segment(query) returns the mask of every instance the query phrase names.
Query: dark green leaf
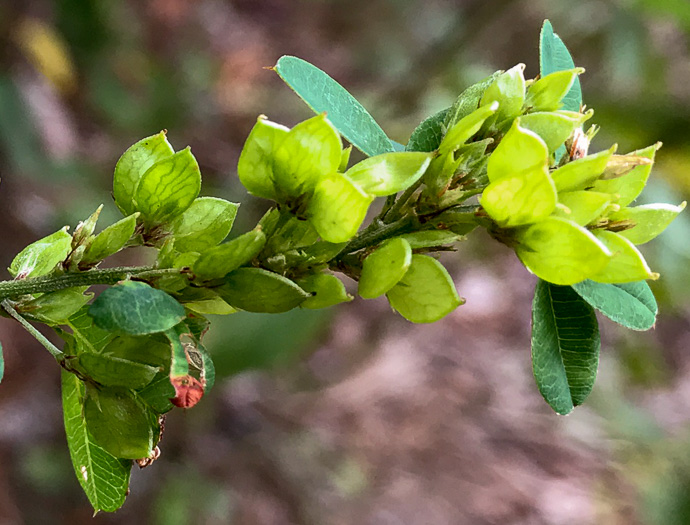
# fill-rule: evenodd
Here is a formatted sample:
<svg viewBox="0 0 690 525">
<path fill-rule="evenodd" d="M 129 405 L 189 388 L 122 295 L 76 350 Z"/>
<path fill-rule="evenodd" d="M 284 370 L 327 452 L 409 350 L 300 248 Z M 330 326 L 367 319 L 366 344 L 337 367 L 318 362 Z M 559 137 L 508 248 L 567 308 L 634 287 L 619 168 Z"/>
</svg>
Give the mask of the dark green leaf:
<svg viewBox="0 0 690 525">
<path fill-rule="evenodd" d="M 610 319 L 630 329 L 642 331 L 653 328 L 658 311 L 658 307 L 653 294 L 647 283 L 643 281 L 620 284 L 605 284 L 586 280 L 572 286 L 577 293 L 588 303 Z"/>
<path fill-rule="evenodd" d="M 384 132 L 362 105 L 343 87 L 319 68 L 301 59 L 291 56 L 283 56 L 278 61 L 274 69 L 283 80 L 306 102 L 309 107 L 317 113 L 326 112 L 330 121 L 340 133 L 344 137 L 362 152 L 369 156 L 374 156 L 396 150 Z"/>
<path fill-rule="evenodd" d="M 84 353 L 78 357 L 80 367 L 86 375 L 98 383 L 104 386 L 117 386 L 135 389 L 139 389 L 144 387 L 150 383 L 159 370 L 155 367 L 114 356 L 89 353 Z"/>
<path fill-rule="evenodd" d="M 533 304 L 532 319 L 532 358 L 534 375 L 541 394 L 554 411 L 562 415 L 568 414 L 576 406 L 582 404 L 591 391 L 597 374 L 600 345 L 598 325 L 594 311 L 571 287 L 554 285 L 540 279 L 537 283 Z"/>
<path fill-rule="evenodd" d="M 139 398 L 150 406 L 157 414 L 163 414 L 171 410 L 173 406 L 169 399 L 175 398 L 175 390 L 170 381 L 170 375 L 166 372 L 159 372 L 150 384 L 138 392 Z"/>
<path fill-rule="evenodd" d="M 573 60 L 567 48 L 561 39 L 553 30 L 551 23 L 546 19 L 542 28 L 540 39 L 540 68 L 541 76 L 544 77 L 556 71 L 570 70 L 575 68 Z M 579 112 L 582 104 L 582 94 L 579 78 L 575 78 L 570 89 L 562 100 L 562 105 L 561 109 Z"/>
<path fill-rule="evenodd" d="M 159 434 L 157 418 L 144 403 L 140 400 L 129 390 L 118 388 L 106 388 L 98 389 L 91 387 L 87 391 L 83 407 L 84 418 L 88 432 L 98 444 L 110 454 L 118 458 L 129 459 L 137 459 L 151 457 Z"/>
<path fill-rule="evenodd" d="M 225 277 L 225 283 L 214 290 L 230 305 L 246 311 L 264 313 L 277 313 L 287 311 L 298 306 L 311 295 L 301 289 L 297 284 L 281 275 L 265 270 L 257 268 L 239 268 Z"/>
<path fill-rule="evenodd" d="M 105 355 L 144 364 L 159 369 L 168 369 L 170 365 L 171 353 L 169 341 L 164 334 L 152 334 L 144 336 L 118 336 L 113 339 L 102 349 L 102 354 Z"/>
<path fill-rule="evenodd" d="M 93 293 L 83 294 L 88 287 L 78 287 L 46 293 L 27 303 L 22 304 L 21 308 L 21 312 L 29 318 L 51 325 L 65 324 L 67 320 L 83 307 L 93 297 Z"/>
<path fill-rule="evenodd" d="M 451 108 L 446 108 L 431 116 L 426 119 L 417 126 L 413 132 L 405 148 L 406 151 L 430 152 L 435 151 L 439 146 L 445 132 L 445 128 L 444 124 Z"/>
<path fill-rule="evenodd" d="M 122 506 L 128 491 L 131 461 L 116 458 L 97 444 L 87 430 L 83 414 L 83 400 L 84 390 L 83 383 L 75 376 L 63 370 L 62 377 L 62 398 L 66 436 L 72 462 L 77 478 L 95 511 L 113 512 Z"/>
<path fill-rule="evenodd" d="M 453 126 L 466 116 L 476 110 L 479 106 L 480 101 L 485 91 L 502 72 L 498 71 L 485 79 L 469 87 L 462 92 L 451 107 L 446 118 L 446 130 Z"/>
<path fill-rule="evenodd" d="M 142 335 L 164 331 L 178 324 L 185 316 L 184 307 L 168 294 L 141 282 L 126 281 L 109 288 L 102 292 L 89 309 L 89 315 L 92 316 L 97 326 L 109 331 L 133 335 Z"/>
<path fill-rule="evenodd" d="M 20 279 L 24 279 L 30 277 L 38 277 L 49 273 L 61 262 L 66 258 L 71 249 L 72 236 L 67 232 L 67 226 L 60 230 L 29 245 L 22 250 L 13 260 L 8 270 L 13 277 Z"/>
<path fill-rule="evenodd" d="M 71 352 L 76 355 L 86 352 L 97 353 L 101 352 L 106 345 L 115 337 L 112 333 L 96 326 L 92 317 L 88 314 L 89 306 L 84 306 L 67 321 L 67 326 L 69 326 L 73 332 L 71 338 L 73 341 Z M 66 336 L 62 335 L 63 339 Z"/>
</svg>

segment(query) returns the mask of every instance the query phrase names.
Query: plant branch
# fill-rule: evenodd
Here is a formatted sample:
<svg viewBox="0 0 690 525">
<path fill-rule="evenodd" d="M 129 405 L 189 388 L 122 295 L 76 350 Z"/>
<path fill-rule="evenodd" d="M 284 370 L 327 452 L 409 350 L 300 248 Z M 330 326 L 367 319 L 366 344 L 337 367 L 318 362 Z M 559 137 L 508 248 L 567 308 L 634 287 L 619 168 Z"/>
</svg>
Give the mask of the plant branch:
<svg viewBox="0 0 690 525">
<path fill-rule="evenodd" d="M 8 299 L 4 299 L 0 304 L 5 311 L 13 318 L 17 321 L 37 340 L 49 351 L 58 362 L 62 362 L 64 359 L 64 353 L 55 346 L 51 342 L 16 311 Z"/>
<path fill-rule="evenodd" d="M 27 294 L 45 293 L 75 287 L 100 284 L 111 285 L 128 278 L 136 278 L 140 280 L 154 279 L 168 275 L 175 275 L 183 272 L 179 269 L 155 269 L 149 266 L 141 266 L 137 267 L 121 267 L 91 270 L 84 272 L 72 272 L 57 276 L 47 276 L 31 279 L 4 281 L 0 281 L 0 301 Z"/>
</svg>

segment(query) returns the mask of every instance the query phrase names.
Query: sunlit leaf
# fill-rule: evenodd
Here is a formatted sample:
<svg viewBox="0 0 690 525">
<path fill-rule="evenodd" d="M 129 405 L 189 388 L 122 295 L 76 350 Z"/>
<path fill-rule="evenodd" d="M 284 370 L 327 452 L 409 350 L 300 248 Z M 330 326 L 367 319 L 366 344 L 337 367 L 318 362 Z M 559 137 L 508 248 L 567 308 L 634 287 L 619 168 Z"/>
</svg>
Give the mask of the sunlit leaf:
<svg viewBox="0 0 690 525">
<path fill-rule="evenodd" d="M 368 158 L 358 163 L 348 170 L 345 175 L 366 193 L 377 196 L 387 196 L 406 189 L 413 184 L 423 175 L 431 160 L 433 154 L 420 152 L 395 152 Z"/>
<path fill-rule="evenodd" d="M 491 182 L 495 182 L 512 174 L 535 168 L 544 169 L 548 164 L 548 148 L 542 139 L 534 132 L 521 128 L 516 120 L 489 158 L 487 169 L 487 174 Z"/>
<path fill-rule="evenodd" d="M 168 221 L 183 213 L 192 203 L 199 193 L 201 182 L 201 176 L 198 164 L 189 147 L 177 153 L 153 164 L 141 177 L 134 193 L 135 211 L 140 211 L 147 224 L 154 224 Z"/>
<path fill-rule="evenodd" d="M 535 223 L 551 215 L 556 205 L 557 199 L 556 189 L 548 174 L 547 168 L 543 164 L 520 172 L 515 172 L 489 184 L 484 191 L 480 199 L 480 203 L 492 219 L 500 226 L 509 228 Z"/>
<path fill-rule="evenodd" d="M 604 193 L 600 193 L 592 191 L 572 191 L 570 192 L 563 192 L 558 194 L 558 201 L 562 206 L 555 211 L 556 215 L 570 220 L 581 226 L 584 226 L 594 221 L 602 215 L 611 201 L 611 195 Z"/>
<path fill-rule="evenodd" d="M 592 280 L 603 283 L 622 283 L 633 282 L 645 279 L 657 279 L 659 275 L 651 271 L 643 256 L 637 249 L 632 242 L 616 233 L 604 230 L 595 230 L 594 234 L 609 250 L 613 255 L 608 264 L 600 271 L 588 277 Z"/>
<path fill-rule="evenodd" d="M 239 205 L 219 198 L 209 197 L 202 197 L 196 199 L 187 210 L 170 224 L 170 231 L 175 237 L 174 247 L 178 252 L 201 252 L 222 242 L 227 236 L 231 229 L 235 219 Z"/>
<path fill-rule="evenodd" d="M 93 293 L 83 294 L 88 287 L 80 287 L 76 288 L 70 288 L 46 293 L 28 302 L 21 305 L 21 313 L 32 319 L 51 325 L 65 324 L 69 318 L 82 308 L 93 297 Z"/>
<path fill-rule="evenodd" d="M 568 70 L 555 71 L 542 77 L 529 87 L 526 97 L 525 106 L 532 111 L 553 111 L 561 109 L 563 99 L 578 78 L 578 75 L 584 73 L 584 68 L 576 68 Z"/>
<path fill-rule="evenodd" d="M 165 130 L 157 134 L 143 139 L 136 143 L 125 151 L 116 165 L 113 183 L 113 194 L 116 204 L 124 215 L 130 215 L 136 211 L 134 200 L 135 191 L 142 176 L 152 165 L 173 155 L 174 151 L 166 138 Z"/>
<path fill-rule="evenodd" d="M 269 121 L 265 116 L 261 115 L 246 140 L 239 159 L 237 170 L 240 181 L 251 194 L 268 199 L 276 199 L 273 181 L 273 160 L 275 153 L 289 131 L 287 127 Z"/>
<path fill-rule="evenodd" d="M 298 197 L 304 193 L 311 192 L 319 181 L 324 177 L 338 170 L 341 158 L 342 144 L 338 133 L 323 113 L 298 124 L 287 133 L 276 150 L 273 159 L 273 180 L 278 197 L 284 196 Z"/>
<path fill-rule="evenodd" d="M 637 245 L 646 243 L 653 239 L 666 229 L 669 225 L 685 207 L 686 203 L 684 202 L 678 206 L 662 203 L 645 205 L 634 207 L 627 207 L 609 215 L 610 221 L 629 221 L 633 223 L 635 227 L 618 232 L 618 235 L 625 237 L 633 243 Z"/>
<path fill-rule="evenodd" d="M 193 263 L 193 271 L 195 276 L 201 279 L 211 279 L 220 278 L 243 265 L 248 263 L 264 248 L 266 241 L 266 236 L 260 228 L 255 229 L 225 243 L 207 250 Z"/>
<path fill-rule="evenodd" d="M 398 237 L 385 242 L 373 252 L 364 259 L 358 287 L 358 294 L 365 299 L 372 299 L 383 295 L 396 285 L 406 274 L 412 261 L 412 250 L 410 245 L 404 238 Z"/>
<path fill-rule="evenodd" d="M 137 212 L 122 219 L 106 228 L 96 236 L 86 250 L 82 258 L 81 263 L 86 264 L 98 262 L 118 252 L 131 238 L 135 230 L 137 220 L 139 213 Z"/>
<path fill-rule="evenodd" d="M 609 160 L 616 150 L 617 146 L 613 145 L 610 149 L 569 162 L 552 172 L 551 176 L 559 192 L 565 192 L 579 190 L 583 190 L 594 182 L 604 171 Z"/>
<path fill-rule="evenodd" d="M 540 392 L 549 405 L 558 413 L 564 415 L 572 411 L 575 406 L 582 404 L 591 391 L 596 378 L 599 358 L 600 343 L 597 319 L 592 307 L 568 286 L 558 286 L 540 279 L 537 283 L 534 297 L 532 315 L 532 359 L 534 375 Z"/>
<path fill-rule="evenodd" d="M 50 273 L 61 262 L 67 257 L 71 249 L 71 245 L 72 237 L 67 233 L 68 227 L 65 227 L 60 230 L 29 245 L 22 250 L 13 260 L 8 270 L 12 276 L 19 279 L 23 279 L 31 277 L 38 277 Z"/>
<path fill-rule="evenodd" d="M 357 148 L 368 156 L 373 156 L 389 152 L 395 151 L 394 146 L 380 127 L 362 105 L 343 87 L 319 68 L 301 59 L 291 56 L 283 56 L 278 61 L 274 69 L 283 80 L 317 113 L 326 112 L 329 119 L 340 133 L 344 137 Z"/>
<path fill-rule="evenodd" d="M 299 305 L 303 308 L 316 309 L 329 307 L 341 303 L 350 301 L 354 298 L 348 294 L 342 281 L 334 275 L 325 273 L 319 273 L 310 275 L 296 281 L 300 288 L 313 295 Z"/>
<path fill-rule="evenodd" d="M 479 131 L 484 123 L 490 116 L 494 115 L 499 108 L 499 103 L 495 101 L 494 102 L 483 106 L 477 109 L 457 122 L 453 127 L 448 130 L 439 147 L 439 152 L 442 154 L 457 150 L 462 145 Z"/>
<path fill-rule="evenodd" d="M 637 198 L 645 186 L 652 168 L 652 164 L 647 164 L 636 167 L 624 176 L 608 180 L 597 180 L 594 184 L 595 191 L 604 192 L 617 196 L 616 202 L 621 206 L 627 206 Z M 660 142 L 649 147 L 631 152 L 630 155 L 638 156 L 648 158 L 653 161 L 656 152 L 661 146 Z"/>
<path fill-rule="evenodd" d="M 523 73 L 525 68 L 525 64 L 519 64 L 497 76 L 493 83 L 484 91 L 481 99 L 480 106 L 491 106 L 494 102 L 498 102 L 499 106 L 497 114 L 497 120 L 500 121 L 513 118 L 519 115 L 525 100 L 525 81 Z"/>
<path fill-rule="evenodd" d="M 434 322 L 442 318 L 464 302 L 459 296 L 452 280 L 446 269 L 436 259 L 423 255 L 414 254 L 408 270 L 400 282 L 388 291 L 386 295 L 392 307 L 405 318 L 414 323 L 429 323 Z"/>
<path fill-rule="evenodd" d="M 554 153 L 558 147 L 562 145 L 573 133 L 591 114 L 591 112 L 584 114 L 565 111 L 553 111 L 549 112 L 536 112 L 519 117 L 519 125 L 523 128 L 528 129 L 538 135 L 543 139 L 551 153 Z"/>
<path fill-rule="evenodd" d="M 345 174 L 334 173 L 320 181 L 315 190 L 307 211 L 311 222 L 323 240 L 334 243 L 346 242 L 356 234 L 374 197 L 366 193 L 349 179 Z"/>
<path fill-rule="evenodd" d="M 565 285 L 577 283 L 601 271 L 608 263 L 612 255 L 608 248 L 588 230 L 570 221 L 557 217 L 551 217 L 532 225 L 520 233 L 518 237 L 519 244 L 516 248 L 516 253 L 526 267 L 533 273 L 542 279 L 551 283 Z"/>
</svg>

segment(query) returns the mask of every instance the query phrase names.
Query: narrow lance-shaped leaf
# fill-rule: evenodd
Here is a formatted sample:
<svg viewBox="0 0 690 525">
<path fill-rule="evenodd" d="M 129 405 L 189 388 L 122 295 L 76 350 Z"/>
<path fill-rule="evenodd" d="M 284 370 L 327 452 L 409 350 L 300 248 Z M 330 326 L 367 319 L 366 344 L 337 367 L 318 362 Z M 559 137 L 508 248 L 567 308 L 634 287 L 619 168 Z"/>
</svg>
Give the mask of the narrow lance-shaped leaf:
<svg viewBox="0 0 690 525">
<path fill-rule="evenodd" d="M 179 323 L 185 316 L 184 307 L 168 294 L 160 290 L 155 289 L 145 283 L 132 281 L 125 281 L 103 291 L 89 309 L 89 315 L 93 318 L 96 325 L 108 331 L 133 335 L 142 335 L 164 331 Z"/>
<path fill-rule="evenodd" d="M 598 323 L 593 309 L 576 293 L 570 287 L 554 285 L 540 279 L 537 283 L 534 296 L 532 316 L 532 357 L 534 376 L 541 394 L 554 411 L 562 415 L 568 414 L 576 406 L 582 404 L 591 391 L 597 374 L 600 345 Z"/>
<path fill-rule="evenodd" d="M 62 371 L 62 398 L 66 436 L 73 466 L 78 480 L 95 511 L 114 512 L 123 505 L 128 491 L 130 473 L 132 461 L 119 459 L 107 452 L 97 444 L 87 430 L 83 414 L 83 400 L 84 390 L 83 383 L 73 374 Z"/>
<path fill-rule="evenodd" d="M 362 152 L 369 156 L 373 156 L 389 152 L 395 151 L 394 146 L 381 128 L 361 104 L 344 88 L 327 74 L 315 66 L 301 59 L 291 56 L 283 56 L 278 61 L 274 69 L 283 80 L 306 102 L 309 107 L 317 113 L 327 112 L 329 119 L 340 133 L 344 137 Z"/>
<path fill-rule="evenodd" d="M 540 37 L 540 71 L 543 78 L 557 71 L 572 70 L 575 68 L 573 60 L 567 48 L 559 36 L 554 31 L 550 22 L 546 20 L 543 25 Z M 562 100 L 562 109 L 570 111 L 580 111 L 582 103 L 582 94 L 579 78 L 576 77 L 567 93 Z"/>
<path fill-rule="evenodd" d="M 107 227 L 95 237 L 91 243 L 87 248 L 81 261 L 82 264 L 96 263 L 116 253 L 123 248 L 126 243 L 130 240 L 135 230 L 137 219 L 140 213 L 134 213 Z"/>
<path fill-rule="evenodd" d="M 643 281 L 621 284 L 608 284 L 598 283 L 590 280 L 586 280 L 571 286 L 586 301 L 604 315 L 615 322 L 629 329 L 644 331 L 653 327 L 658 313 L 658 307 L 653 294 L 647 283 Z"/>
</svg>

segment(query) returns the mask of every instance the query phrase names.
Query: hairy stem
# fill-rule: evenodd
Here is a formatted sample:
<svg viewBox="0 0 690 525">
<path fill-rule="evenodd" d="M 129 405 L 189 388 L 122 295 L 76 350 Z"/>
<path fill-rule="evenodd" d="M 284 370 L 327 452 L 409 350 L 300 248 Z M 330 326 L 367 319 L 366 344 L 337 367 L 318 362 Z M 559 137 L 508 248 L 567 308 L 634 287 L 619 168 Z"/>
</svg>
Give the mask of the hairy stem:
<svg viewBox="0 0 690 525">
<path fill-rule="evenodd" d="M 181 269 L 154 269 L 148 266 L 140 266 L 138 267 L 120 267 L 105 269 L 97 269 L 84 272 L 74 272 L 56 276 L 46 276 L 33 279 L 0 281 L 0 301 L 27 294 L 45 293 L 75 287 L 100 284 L 111 285 L 128 278 L 133 278 L 144 280 L 183 273 Z"/>
</svg>

